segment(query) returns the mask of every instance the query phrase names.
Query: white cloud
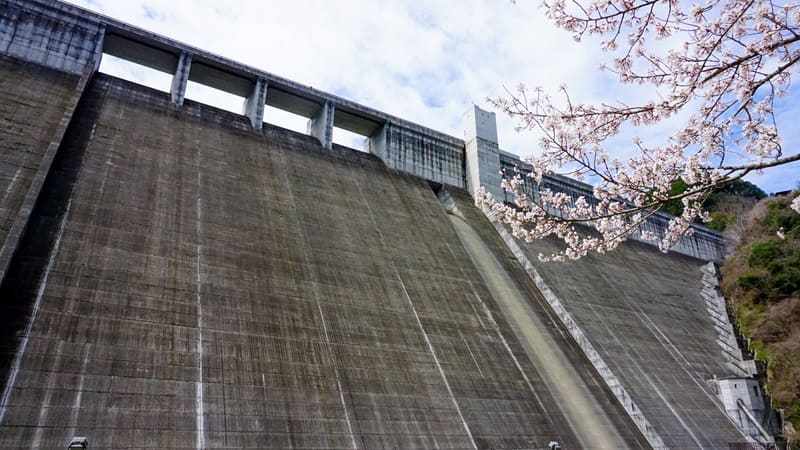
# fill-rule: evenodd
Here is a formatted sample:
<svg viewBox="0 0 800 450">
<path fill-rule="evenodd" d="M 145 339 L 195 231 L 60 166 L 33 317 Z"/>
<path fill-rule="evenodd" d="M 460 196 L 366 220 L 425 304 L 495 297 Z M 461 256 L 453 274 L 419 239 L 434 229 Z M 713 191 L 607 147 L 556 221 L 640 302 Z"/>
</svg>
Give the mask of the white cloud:
<svg viewBox="0 0 800 450">
<path fill-rule="evenodd" d="M 459 137 L 463 135 L 461 118 L 472 102 L 487 107 L 484 98 L 501 94 L 504 86 L 513 87 L 520 81 L 554 90 L 562 83 L 569 85 L 572 96 L 583 101 L 634 100 L 654 95 L 643 87 L 617 85 L 612 76 L 597 70 L 603 56 L 594 45 L 575 43 L 569 34 L 554 27 L 534 3 L 491 0 L 441 0 L 421 2 L 394 0 L 367 2 L 360 0 L 298 0 L 287 2 L 252 0 L 152 0 L 130 1 L 108 0 L 72 0 L 74 3 L 217 54 L 347 98 Z M 536 141 L 532 135 L 514 133 L 511 119 L 498 115 L 498 129 L 501 148 L 522 155 L 536 151 Z M 216 97 L 214 93 L 196 92 L 210 102 L 236 111 L 239 99 Z M 667 123 L 658 128 L 640 131 L 644 135 L 666 136 L 676 124 Z M 136 74 L 145 85 L 159 81 L 151 75 Z M 779 190 L 777 184 L 764 190 Z M 786 189 L 796 181 L 787 180 Z"/>
</svg>

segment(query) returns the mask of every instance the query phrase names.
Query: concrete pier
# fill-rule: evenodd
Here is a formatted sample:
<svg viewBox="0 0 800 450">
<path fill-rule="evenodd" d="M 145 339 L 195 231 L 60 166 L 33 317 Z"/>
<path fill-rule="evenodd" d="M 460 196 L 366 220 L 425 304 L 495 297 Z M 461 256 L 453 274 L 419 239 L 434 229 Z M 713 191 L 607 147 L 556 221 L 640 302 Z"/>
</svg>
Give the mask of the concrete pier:
<svg viewBox="0 0 800 450">
<path fill-rule="evenodd" d="M 265 78 L 258 78 L 256 82 L 254 83 L 252 92 L 245 100 L 243 107 L 243 114 L 249 118 L 253 127 L 256 131 L 260 131 L 262 129 L 263 125 L 264 114 L 268 83 Z"/>
<path fill-rule="evenodd" d="M 182 105 L 184 101 L 192 65 L 192 55 L 186 51 L 182 51 L 179 57 L 175 68 L 173 77 L 170 88 L 171 101 L 178 106 Z"/>
<path fill-rule="evenodd" d="M 333 103 L 326 101 L 308 122 L 307 125 L 307 133 L 311 136 L 317 138 L 323 147 L 330 149 L 333 143 L 332 139 L 335 113 L 335 107 Z"/>
</svg>

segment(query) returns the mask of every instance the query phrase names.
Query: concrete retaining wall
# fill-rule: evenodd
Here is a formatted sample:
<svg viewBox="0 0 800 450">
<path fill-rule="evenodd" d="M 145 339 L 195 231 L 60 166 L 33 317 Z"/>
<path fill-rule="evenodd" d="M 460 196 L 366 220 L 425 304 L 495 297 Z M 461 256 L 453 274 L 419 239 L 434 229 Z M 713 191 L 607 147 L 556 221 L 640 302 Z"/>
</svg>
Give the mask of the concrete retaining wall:
<svg viewBox="0 0 800 450">
<path fill-rule="evenodd" d="M 0 447 L 63 448 L 73 435 L 88 436 L 91 448 L 545 448 L 553 439 L 572 449 L 579 445 L 551 392 L 522 349 L 469 259 L 427 181 L 389 169 L 375 156 L 338 147 L 325 149 L 313 138 L 273 127 L 254 132 L 247 118 L 188 101 L 177 108 L 166 94 L 99 74 L 85 94 L 54 163 L 26 235 L 0 291 L 0 316 L 6 319 L 4 361 L 10 361 L 0 416 Z"/>
</svg>

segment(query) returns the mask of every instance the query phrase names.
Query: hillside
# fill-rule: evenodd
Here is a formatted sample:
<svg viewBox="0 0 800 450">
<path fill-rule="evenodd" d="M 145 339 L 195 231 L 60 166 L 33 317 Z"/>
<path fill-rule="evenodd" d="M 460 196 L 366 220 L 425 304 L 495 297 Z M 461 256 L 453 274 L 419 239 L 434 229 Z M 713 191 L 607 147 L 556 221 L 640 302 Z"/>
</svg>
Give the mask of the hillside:
<svg viewBox="0 0 800 450">
<path fill-rule="evenodd" d="M 759 201 L 742 219 L 743 232 L 739 233 L 740 245 L 731 253 L 722 266 L 722 288 L 735 313 L 740 330 L 750 341 L 757 358 L 766 362 L 768 369 L 767 389 L 773 400 L 773 406 L 784 410 L 784 418 L 792 424 L 795 430 L 800 429 L 800 215 L 788 208 L 793 196 L 772 197 Z M 790 432 L 788 438 L 798 440 L 800 435 Z"/>
</svg>

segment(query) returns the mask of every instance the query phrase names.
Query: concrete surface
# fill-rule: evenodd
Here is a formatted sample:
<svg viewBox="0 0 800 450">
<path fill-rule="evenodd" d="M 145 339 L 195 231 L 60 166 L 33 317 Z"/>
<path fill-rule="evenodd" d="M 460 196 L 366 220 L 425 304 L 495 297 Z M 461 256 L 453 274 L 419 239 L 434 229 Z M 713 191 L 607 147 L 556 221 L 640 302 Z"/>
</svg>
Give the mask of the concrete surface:
<svg viewBox="0 0 800 450">
<path fill-rule="evenodd" d="M 87 63 L 81 76 L 77 77 L 51 71 L 43 71 L 41 66 L 33 66 L 15 59 L 9 59 L 1 57 L 0 62 L 9 73 L 2 83 L 6 97 L 1 118 L 7 131 L 7 137 L 1 144 L 0 175 L 5 177 L 5 189 L 0 206 L 0 282 L 5 279 L 11 260 L 19 245 L 26 229 L 33 209 L 49 171 L 57 150 L 71 120 L 81 95 L 92 75 L 94 63 Z M 20 88 L 40 89 L 29 97 L 21 93 Z M 40 81 L 52 81 L 56 86 L 43 85 Z M 49 73 L 40 79 L 38 75 Z"/>
<path fill-rule="evenodd" d="M 27 191 L 66 109 L 75 84 L 78 80 L 77 76 L 69 77 L 52 70 L 0 56 L 0 71 L 3 75 L 0 79 L 0 127 L 3 131 L 3 138 L 0 142 L 0 244 L 4 243 L 8 232 L 23 203 Z"/>
<path fill-rule="evenodd" d="M 79 14 L 65 14 L 59 10 L 60 3 L 52 2 L 45 8 L 48 12 L 43 14 L 43 9 L 35 7 L 34 2 L 27 2 L 11 0 L 1 0 L 0 5 L 0 54 L 11 56 L 46 67 L 76 75 L 81 75 L 87 63 L 97 57 L 103 39 L 104 27 L 102 23 Z"/>
<path fill-rule="evenodd" d="M 547 326 L 529 304 L 527 298 L 518 288 L 471 225 L 461 218 L 451 214 L 450 219 L 471 259 L 476 266 L 483 280 L 500 306 L 527 354 L 548 385 L 554 391 L 558 404 L 584 448 L 622 449 L 631 447 L 616 430 L 610 415 L 620 413 L 616 410 L 609 410 L 594 398 L 595 393 L 582 379 L 578 373 L 586 370 L 585 366 L 573 367 L 555 338 L 547 333 Z"/>
<path fill-rule="evenodd" d="M 464 143 L 460 141 L 455 142 L 392 123 L 387 123 L 379 132 L 365 141 L 365 150 L 379 157 L 391 168 L 415 175 L 425 179 L 461 188 L 466 186 Z"/>
<path fill-rule="evenodd" d="M 554 390 L 531 361 L 468 256 L 439 202 L 424 180 L 388 170 L 376 157 L 336 146 L 327 151 L 309 137 L 272 127 L 254 133 L 248 118 L 187 101 L 182 108 L 171 107 L 170 96 L 99 74 L 83 99 L 43 190 L 43 196 L 1 291 L 0 315 L 6 318 L 3 360 L 16 371 L 3 382 L 8 392 L 0 425 L 0 447 L 62 447 L 73 435 L 87 436 L 93 448 L 544 448 L 553 439 L 570 449 L 582 446 L 557 405 Z M 620 413 L 614 419 L 626 440 L 642 440 Z M 600 400 L 610 412 L 617 406 L 599 388 Z M 599 383 L 590 373 L 580 374 L 594 384 Z"/>
<path fill-rule="evenodd" d="M 714 322 L 702 294 L 704 285 L 703 261 L 675 254 L 666 256 L 649 246 L 636 242 L 627 242 L 616 251 L 605 255 L 590 255 L 580 260 L 556 264 L 538 262 L 537 254 L 556 249 L 557 243 L 547 240 L 521 245 L 526 263 L 534 268 L 551 294 L 556 297 L 577 328 L 589 341 L 609 370 L 629 395 L 639 413 L 646 418 L 667 448 L 726 449 L 731 442 L 742 442 L 746 438 L 727 416 L 706 381 L 716 377 L 731 375 L 730 355 L 720 347 Z"/>
</svg>

